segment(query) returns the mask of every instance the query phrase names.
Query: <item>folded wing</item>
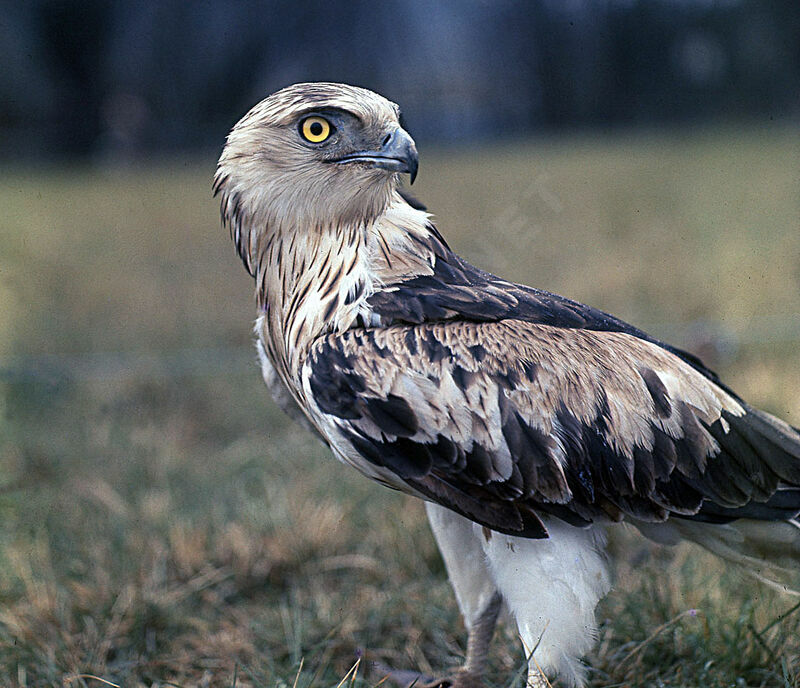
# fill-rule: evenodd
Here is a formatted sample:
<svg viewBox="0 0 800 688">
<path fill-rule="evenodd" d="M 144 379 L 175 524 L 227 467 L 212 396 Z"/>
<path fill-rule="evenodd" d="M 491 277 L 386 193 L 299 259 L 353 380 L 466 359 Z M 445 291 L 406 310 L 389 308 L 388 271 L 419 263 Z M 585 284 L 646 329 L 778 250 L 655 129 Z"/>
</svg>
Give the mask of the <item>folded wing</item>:
<svg viewBox="0 0 800 688">
<path fill-rule="evenodd" d="M 369 473 L 378 470 L 394 477 L 393 484 L 441 504 L 493 530 L 528 537 L 548 537 L 537 513 L 549 513 L 577 526 L 629 517 L 644 522 L 662 522 L 671 516 L 722 523 L 736 519 L 789 520 L 800 511 L 800 433 L 782 421 L 747 406 L 693 362 L 658 344 L 625 331 L 563 327 L 511 318 L 490 322 L 453 320 L 350 330 L 317 341 L 304 367 L 304 385 L 313 415 L 340 453 Z"/>
</svg>

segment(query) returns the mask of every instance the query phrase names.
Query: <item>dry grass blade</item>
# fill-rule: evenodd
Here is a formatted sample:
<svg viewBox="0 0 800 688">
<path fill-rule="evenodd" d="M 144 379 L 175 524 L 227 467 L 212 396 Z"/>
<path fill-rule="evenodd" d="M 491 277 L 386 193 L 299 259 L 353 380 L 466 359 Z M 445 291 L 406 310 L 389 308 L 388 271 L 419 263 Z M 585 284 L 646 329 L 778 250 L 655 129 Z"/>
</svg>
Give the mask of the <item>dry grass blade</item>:
<svg viewBox="0 0 800 688">
<path fill-rule="evenodd" d="M 800 602 L 799 602 L 785 612 L 777 616 L 765 627 L 757 634 L 762 636 L 771 629 L 778 624 L 786 620 L 797 611 L 800 610 Z"/>
<path fill-rule="evenodd" d="M 356 677 L 361 660 L 360 656 L 356 661 L 350 668 L 344 676 L 340 681 L 336 688 L 341 688 L 350 678 L 350 682 L 352 686 L 352 684 Z"/>
<path fill-rule="evenodd" d="M 78 674 L 63 678 L 65 686 L 75 681 L 87 679 L 97 681 L 105 685 L 115 688 L 122 688 L 120 684 L 114 683 L 96 675 L 88 674 Z"/>
<path fill-rule="evenodd" d="M 301 657 L 296 675 L 295 676 L 292 686 L 292 688 L 297 688 L 297 686 L 304 664 L 305 658 Z"/>
<path fill-rule="evenodd" d="M 390 676 L 391 675 L 387 674 L 380 679 L 376 685 L 375 683 L 375 688 L 379 688 L 382 685 L 388 680 L 389 680 Z"/>
<path fill-rule="evenodd" d="M 618 665 L 620 668 L 630 660 L 638 655 L 654 640 L 666 630 L 673 626 L 682 619 L 688 616 L 694 617 L 698 615 L 699 610 L 691 609 L 682 612 L 658 627 L 644 640 L 639 643 L 627 654 L 621 659 Z"/>
</svg>

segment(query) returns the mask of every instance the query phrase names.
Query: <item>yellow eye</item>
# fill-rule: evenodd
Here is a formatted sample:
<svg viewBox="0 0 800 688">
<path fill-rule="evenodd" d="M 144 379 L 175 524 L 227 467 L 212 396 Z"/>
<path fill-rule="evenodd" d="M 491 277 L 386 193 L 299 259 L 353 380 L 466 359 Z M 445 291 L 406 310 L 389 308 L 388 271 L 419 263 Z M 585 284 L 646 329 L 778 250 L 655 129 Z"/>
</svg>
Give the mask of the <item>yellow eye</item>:
<svg viewBox="0 0 800 688">
<path fill-rule="evenodd" d="M 306 140 L 312 143 L 320 143 L 328 139 L 334 130 L 332 125 L 325 118 L 318 116 L 310 116 L 301 121 L 300 128 L 300 133 Z"/>
</svg>

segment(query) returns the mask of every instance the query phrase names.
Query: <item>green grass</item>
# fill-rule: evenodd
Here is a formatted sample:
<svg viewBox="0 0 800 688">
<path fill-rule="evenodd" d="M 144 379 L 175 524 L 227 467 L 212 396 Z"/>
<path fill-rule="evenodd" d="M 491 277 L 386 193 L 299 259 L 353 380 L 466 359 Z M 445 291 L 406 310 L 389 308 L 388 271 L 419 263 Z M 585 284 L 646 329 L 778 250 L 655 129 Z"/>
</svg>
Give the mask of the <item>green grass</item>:
<svg viewBox="0 0 800 688">
<path fill-rule="evenodd" d="M 332 459 L 324 449 L 285 419 L 268 400 L 251 351 L 252 288 L 220 225 L 209 191 L 213 160 L 140 169 L 6 172 L 0 179 L 0 205 L 4 210 L 0 251 L 0 686 L 101 686 L 103 680 L 125 686 L 336 686 L 360 657 L 356 683 L 373 686 L 382 678 L 371 662 L 433 673 L 457 665 L 464 648 L 464 631 L 420 503 L 378 487 Z M 550 141 L 456 154 L 422 150 L 421 178 L 414 190 L 436 213 L 440 227 L 456 250 L 487 269 L 597 305 L 702 353 L 744 397 L 800 426 L 800 349 L 784 319 L 800 312 L 800 147 L 795 130 L 773 130 Z M 600 637 L 590 661 L 593 686 L 800 686 L 800 612 L 789 613 L 796 599 L 777 594 L 695 548 L 658 549 L 623 531 L 611 544 L 618 555 L 617 588 L 599 607 Z M 494 641 L 491 685 L 510 686 L 523 663 L 522 651 L 506 626 Z M 712 323 L 682 329 L 684 322 Z"/>
</svg>

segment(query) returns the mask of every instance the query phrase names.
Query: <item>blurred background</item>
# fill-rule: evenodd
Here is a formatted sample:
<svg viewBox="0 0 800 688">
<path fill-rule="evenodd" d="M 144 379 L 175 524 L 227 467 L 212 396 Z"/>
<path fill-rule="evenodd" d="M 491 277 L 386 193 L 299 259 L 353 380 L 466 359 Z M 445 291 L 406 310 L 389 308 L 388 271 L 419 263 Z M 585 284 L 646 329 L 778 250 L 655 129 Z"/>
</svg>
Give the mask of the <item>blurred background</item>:
<svg viewBox="0 0 800 688">
<path fill-rule="evenodd" d="M 465 648 L 463 630 L 420 504 L 367 482 L 288 422 L 267 398 L 252 351 L 253 287 L 225 234 L 209 187 L 228 129 L 257 101 L 285 84 L 310 80 L 346 81 L 376 90 L 399 103 L 420 151 L 421 169 L 414 189 L 456 251 L 485 269 L 601 307 L 699 355 L 746 399 L 800 426 L 800 11 L 791 0 L 619 0 L 304 2 L 239 0 L 226 2 L 32 0 L 0 3 L 0 641 L 0 684 L 18 686 L 82 685 L 333 686 L 360 660 L 355 681 L 374 686 L 382 676 L 375 663 L 432 672 L 456 665 Z M 691 548 L 653 549 L 631 539 L 617 590 L 600 606 L 601 641 L 589 659 L 593 686 L 700 685 L 800 686 L 798 607 Z M 491 685 L 511 686 L 524 657 L 507 629 L 495 644 Z"/>
<path fill-rule="evenodd" d="M 303 2 L 250 0 L 230 2 L 32 0 L 25 3 L 4 2 L 0 41 L 5 53 L 0 81 L 0 141 L 3 157 L 74 159 L 80 157 L 122 159 L 216 148 L 235 117 L 270 92 L 298 80 L 332 80 L 361 84 L 401 102 L 411 125 L 422 142 L 452 143 L 556 132 L 642 126 L 769 120 L 797 114 L 800 101 L 800 15 L 793 0 L 766 3 L 749 0 L 543 0 L 536 2 L 453 0 L 431 4 L 420 1 Z"/>
</svg>

